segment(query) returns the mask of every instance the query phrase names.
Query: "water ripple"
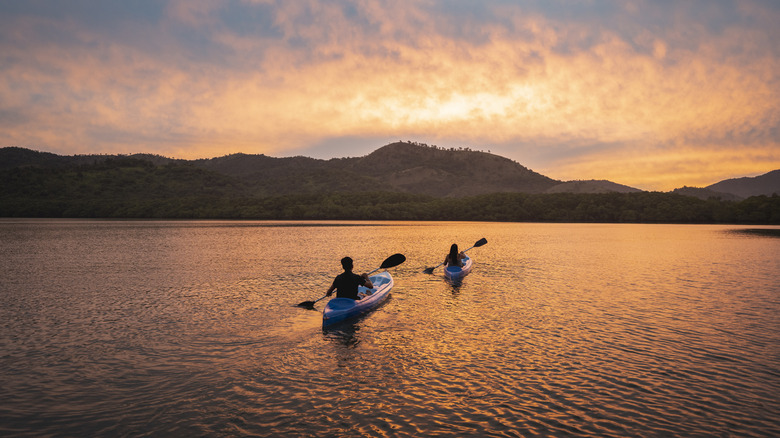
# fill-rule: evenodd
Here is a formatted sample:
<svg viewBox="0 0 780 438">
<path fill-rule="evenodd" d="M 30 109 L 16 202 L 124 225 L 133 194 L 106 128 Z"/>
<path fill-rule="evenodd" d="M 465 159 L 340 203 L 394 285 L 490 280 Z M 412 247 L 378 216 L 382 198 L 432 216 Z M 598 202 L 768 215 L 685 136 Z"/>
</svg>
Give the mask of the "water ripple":
<svg viewBox="0 0 780 438">
<path fill-rule="evenodd" d="M 382 437 L 415 436 L 566 436 L 589 437 L 725 436 L 756 437 L 780 436 L 780 283 L 777 239 L 761 239 L 708 227 L 508 224 L 385 224 L 356 227 L 232 225 L 215 222 L 150 223 L 54 222 L 44 226 L 0 227 L 0 250 L 13 256 L 0 261 L 0 401 L 0 436 L 305 436 Z M 408 262 L 392 270 L 397 283 L 387 304 L 367 317 L 323 333 L 320 312 L 298 308 L 294 304 L 322 296 L 344 254 L 354 257 L 361 271 L 368 271 L 394 252 L 405 252 Z M 457 286 L 421 270 L 439 262 L 451 241 L 473 241 L 486 236 L 490 244 L 471 250 L 475 271 Z"/>
</svg>

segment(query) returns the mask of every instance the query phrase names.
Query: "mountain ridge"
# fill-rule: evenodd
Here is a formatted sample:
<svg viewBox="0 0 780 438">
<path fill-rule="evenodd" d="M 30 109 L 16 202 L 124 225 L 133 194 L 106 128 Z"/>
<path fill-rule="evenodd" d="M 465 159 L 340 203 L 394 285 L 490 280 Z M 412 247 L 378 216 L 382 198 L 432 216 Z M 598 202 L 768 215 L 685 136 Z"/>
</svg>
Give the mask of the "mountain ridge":
<svg viewBox="0 0 780 438">
<path fill-rule="evenodd" d="M 757 176 L 727 179 L 706 187 L 705 188 L 713 191 L 733 194 L 745 198 L 752 196 L 763 195 L 770 196 L 776 193 L 780 194 L 780 169 Z"/>
<path fill-rule="evenodd" d="M 604 180 L 559 181 L 533 171 L 510 159 L 486 152 L 460 148 L 443 148 L 406 141 L 399 141 L 385 145 L 364 156 L 358 157 L 334 158 L 326 160 L 300 156 L 279 158 L 258 154 L 240 153 L 205 159 L 187 160 L 171 158 L 151 154 L 109 155 L 96 154 L 67 156 L 17 147 L 0 147 L 0 171 L 29 166 L 54 168 L 85 165 L 120 159 L 134 159 L 150 162 L 157 166 L 177 164 L 192 166 L 242 181 L 255 187 L 258 195 L 330 192 L 357 192 L 390 191 L 439 197 L 460 197 L 509 192 L 530 193 L 631 193 L 643 190 Z M 672 193 L 704 199 L 740 200 L 752 196 L 780 193 L 780 169 L 760 176 L 728 179 L 703 188 L 687 187 L 675 189 Z"/>
</svg>

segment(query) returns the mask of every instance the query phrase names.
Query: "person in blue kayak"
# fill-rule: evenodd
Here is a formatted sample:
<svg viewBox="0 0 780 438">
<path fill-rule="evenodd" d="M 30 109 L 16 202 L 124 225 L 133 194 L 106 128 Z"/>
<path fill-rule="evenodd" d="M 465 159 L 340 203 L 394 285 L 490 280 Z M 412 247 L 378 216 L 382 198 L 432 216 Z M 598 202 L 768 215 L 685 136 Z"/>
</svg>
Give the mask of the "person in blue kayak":
<svg viewBox="0 0 780 438">
<path fill-rule="evenodd" d="M 462 267 L 463 265 L 462 260 L 466 258 L 465 252 L 459 252 L 457 244 L 453 243 L 451 246 L 450 251 L 445 258 L 444 263 L 445 266 L 455 266 Z"/>
<path fill-rule="evenodd" d="M 372 290 L 373 285 L 366 273 L 359 275 L 353 273 L 353 260 L 349 257 L 343 257 L 341 261 L 344 272 L 335 277 L 334 281 L 327 291 L 326 296 L 331 296 L 335 289 L 337 292 L 337 297 L 342 298 L 348 298 L 356 300 L 360 299 L 358 296 L 358 286 L 364 286 Z"/>
</svg>

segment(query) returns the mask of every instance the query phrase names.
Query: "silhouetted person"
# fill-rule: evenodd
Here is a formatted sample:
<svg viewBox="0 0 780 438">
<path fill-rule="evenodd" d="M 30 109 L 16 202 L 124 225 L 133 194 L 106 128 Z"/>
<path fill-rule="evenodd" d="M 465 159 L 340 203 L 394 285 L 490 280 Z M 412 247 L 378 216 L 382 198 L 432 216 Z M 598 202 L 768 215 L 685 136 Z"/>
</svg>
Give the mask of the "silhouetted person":
<svg viewBox="0 0 780 438">
<path fill-rule="evenodd" d="M 462 260 L 466 258 L 465 252 L 459 252 L 457 244 L 452 244 L 449 252 L 445 258 L 444 263 L 445 266 L 455 266 L 462 267 L 463 265 Z"/>
<path fill-rule="evenodd" d="M 372 290 L 373 285 L 366 273 L 359 275 L 353 273 L 353 260 L 349 257 L 344 257 L 341 261 L 344 272 L 335 277 L 334 281 L 327 291 L 326 295 L 331 296 L 334 290 L 337 290 L 337 297 L 342 298 L 349 298 L 354 300 L 358 300 L 358 286 L 364 286 Z"/>
</svg>

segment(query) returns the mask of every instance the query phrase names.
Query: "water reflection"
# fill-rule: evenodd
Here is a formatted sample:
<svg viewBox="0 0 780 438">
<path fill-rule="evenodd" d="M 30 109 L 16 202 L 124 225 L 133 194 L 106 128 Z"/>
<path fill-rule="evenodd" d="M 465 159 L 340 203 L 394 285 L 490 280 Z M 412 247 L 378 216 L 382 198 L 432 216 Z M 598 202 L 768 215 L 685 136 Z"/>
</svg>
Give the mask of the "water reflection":
<svg viewBox="0 0 780 438">
<path fill-rule="evenodd" d="M 360 338 L 358 335 L 360 330 L 359 325 L 359 321 L 346 321 L 339 324 L 323 328 L 322 330 L 324 338 L 335 344 L 351 348 L 355 348 L 360 342 Z"/>
<path fill-rule="evenodd" d="M 454 295 L 455 295 L 459 292 L 464 280 L 463 278 L 458 278 L 460 279 L 445 279 L 445 280 L 449 285 L 451 288 Z"/>
<path fill-rule="evenodd" d="M 742 229 L 732 230 L 729 232 L 742 234 L 747 235 L 751 235 L 759 237 L 773 237 L 777 238 L 780 237 L 780 229 L 776 228 L 757 228 L 755 229 Z"/>
<path fill-rule="evenodd" d="M 0 222 L 0 310 L 0 435 L 125 436 L 592 436 L 723 436 L 777 436 L 779 431 L 780 307 L 780 240 L 735 232 L 743 227 L 702 226 L 422 223 L 363 223 L 358 226 L 200 222 Z M 340 258 L 347 252 L 369 270 L 390 254 L 401 251 L 408 261 L 392 271 L 396 286 L 383 306 L 357 320 L 322 330 L 321 301 L 313 312 L 295 305 L 319 297 L 331 282 Z M 472 241 L 485 236 L 491 244 L 474 252 L 474 271 L 456 285 L 447 281 L 441 272 L 423 274 L 443 242 Z"/>
<path fill-rule="evenodd" d="M 393 300 L 392 291 L 385 301 L 372 311 L 327 327 L 322 327 L 322 331 L 324 338 L 349 348 L 355 348 L 360 342 L 359 334 L 361 325 L 369 318 L 371 318 L 374 313 L 379 312 Z"/>
</svg>

